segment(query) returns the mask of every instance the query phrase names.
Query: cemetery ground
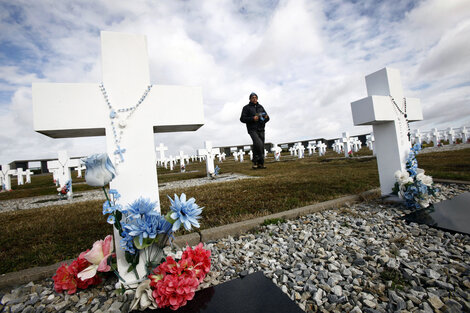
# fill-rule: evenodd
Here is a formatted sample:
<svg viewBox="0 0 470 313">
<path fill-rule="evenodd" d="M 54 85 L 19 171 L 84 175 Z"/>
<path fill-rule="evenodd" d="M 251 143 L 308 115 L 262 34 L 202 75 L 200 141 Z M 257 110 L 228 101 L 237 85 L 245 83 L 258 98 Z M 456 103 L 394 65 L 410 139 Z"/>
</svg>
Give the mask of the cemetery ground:
<svg viewBox="0 0 470 313">
<path fill-rule="evenodd" d="M 376 160 L 367 149 L 362 149 L 357 158 L 345 159 L 330 151 L 323 157 L 316 156 L 299 159 L 284 154 L 280 162 L 274 162 L 271 158 L 267 158 L 267 170 L 252 170 L 249 161 L 241 163 L 228 160 L 219 164 L 222 174 L 234 172 L 257 177 L 256 179 L 250 179 L 206 185 L 182 189 L 169 189 L 160 191 L 162 214 L 166 213 L 169 208 L 168 196 L 179 195 L 183 192 L 189 197 L 194 197 L 198 205 L 204 207 L 201 221 L 201 229 L 205 229 L 267 215 L 370 190 L 379 186 Z M 102 200 L 95 200 L 63 205 L 53 205 L 40 208 L 0 213 L 2 224 L 0 263 L 0 274 L 37 266 L 47 265 L 73 258 L 91 246 L 94 241 L 112 232 L 112 228 L 101 214 Z M 419 166 L 435 178 L 470 181 L 470 148 L 461 150 L 418 155 Z M 38 175 L 33 177 L 33 183 L 17 187 L 15 179 L 12 180 L 13 191 L 0 193 L 0 200 L 34 195 L 57 194 L 51 175 Z M 205 163 L 196 161 L 188 164 L 186 173 L 158 168 L 160 186 L 172 181 L 205 177 Z M 83 180 L 74 178 L 74 191 L 77 196 L 80 191 L 91 189 Z"/>
</svg>

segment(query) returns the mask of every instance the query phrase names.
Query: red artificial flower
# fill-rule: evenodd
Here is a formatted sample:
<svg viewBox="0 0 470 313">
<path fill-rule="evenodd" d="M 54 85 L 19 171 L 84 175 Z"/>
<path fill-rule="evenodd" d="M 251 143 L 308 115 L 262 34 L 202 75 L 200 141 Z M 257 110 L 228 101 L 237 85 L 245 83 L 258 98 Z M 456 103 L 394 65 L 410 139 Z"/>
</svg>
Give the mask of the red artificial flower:
<svg viewBox="0 0 470 313">
<path fill-rule="evenodd" d="M 56 275 L 53 276 L 54 283 L 54 287 L 57 292 L 67 291 L 69 295 L 76 292 L 78 288 L 85 289 L 92 285 L 97 285 L 101 283 L 101 278 L 97 275 L 89 279 L 83 280 L 77 277 L 78 273 L 89 266 L 90 264 L 84 257 L 89 250 L 81 253 L 77 259 L 73 261 L 70 265 L 64 264 L 57 270 Z"/>
<path fill-rule="evenodd" d="M 203 244 L 199 243 L 194 249 L 188 246 L 182 255 L 182 260 L 190 259 L 194 265 L 194 269 L 199 282 L 202 282 L 206 275 L 210 271 L 211 261 L 210 257 L 212 252 L 203 248 Z"/>
<path fill-rule="evenodd" d="M 155 287 L 152 294 L 159 308 L 169 307 L 173 310 L 176 310 L 180 307 L 186 305 L 187 301 L 192 300 L 195 294 L 195 291 L 199 284 L 198 280 L 195 275 L 190 272 L 184 272 L 180 275 L 167 275 L 156 282 Z"/>
<path fill-rule="evenodd" d="M 76 292 L 77 288 L 77 284 L 73 270 L 66 264 L 62 264 L 58 269 L 53 277 L 55 291 L 59 293 L 63 291 L 68 291 L 68 294 L 72 294 Z"/>
</svg>

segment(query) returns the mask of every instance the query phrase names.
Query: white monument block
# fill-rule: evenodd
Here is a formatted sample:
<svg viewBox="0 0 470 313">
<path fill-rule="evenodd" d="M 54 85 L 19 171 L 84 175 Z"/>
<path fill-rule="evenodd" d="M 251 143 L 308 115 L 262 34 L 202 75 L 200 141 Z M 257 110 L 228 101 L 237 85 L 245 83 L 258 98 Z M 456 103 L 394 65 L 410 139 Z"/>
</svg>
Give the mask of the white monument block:
<svg viewBox="0 0 470 313">
<path fill-rule="evenodd" d="M 116 111 L 123 109 L 131 109 L 132 115 L 120 114 L 115 124 L 126 126 L 117 130 L 123 133 L 118 145 L 113 135 L 114 121 L 110 116 L 111 111 L 100 88 L 100 84 L 94 83 L 71 84 L 33 83 L 33 98 L 34 130 L 54 138 L 98 136 L 106 135 L 107 154 L 114 159 L 118 175 L 110 184 L 111 188 L 116 189 L 122 195 L 118 202 L 124 206 L 142 197 L 159 203 L 159 198 L 155 156 L 154 133 L 164 132 L 195 131 L 204 124 L 201 87 L 164 86 L 160 85 L 153 86 L 143 102 L 133 111 L 131 106 L 136 107 L 150 83 L 146 36 L 109 32 L 101 32 L 102 68 L 102 80 L 111 104 Z M 126 273 L 129 266 L 125 260 L 124 253 L 120 246 L 120 237 L 116 229 L 114 234 L 119 274 L 129 283 L 136 279 L 133 273 Z M 143 252 L 137 270 L 140 276 L 145 275 Z M 77 119 L 83 112 L 87 112 L 87 118 Z"/>
<path fill-rule="evenodd" d="M 383 195 L 391 194 L 395 181 L 394 173 L 398 170 L 405 170 L 405 162 L 411 148 L 408 134 L 407 119 L 409 122 L 423 119 L 421 105 L 419 99 L 409 98 L 404 98 L 404 95 L 398 70 L 389 68 L 385 68 L 366 76 L 366 82 L 368 97 L 351 103 L 353 119 L 355 125 L 372 125 L 375 138 L 376 151 L 381 189 Z M 397 105 L 393 104 L 392 97 Z"/>
</svg>

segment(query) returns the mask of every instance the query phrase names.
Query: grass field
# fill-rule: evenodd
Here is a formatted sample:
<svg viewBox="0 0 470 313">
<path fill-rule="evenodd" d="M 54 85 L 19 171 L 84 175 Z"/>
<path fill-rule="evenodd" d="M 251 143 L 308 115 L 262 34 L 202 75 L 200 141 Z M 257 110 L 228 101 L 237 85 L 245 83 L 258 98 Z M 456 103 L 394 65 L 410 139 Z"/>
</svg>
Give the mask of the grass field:
<svg viewBox="0 0 470 313">
<path fill-rule="evenodd" d="M 258 177 L 259 178 L 188 188 L 181 190 L 168 190 L 160 191 L 161 206 L 163 214 L 168 210 L 169 202 L 167 195 L 186 193 L 190 197 L 195 197 L 198 204 L 204 207 L 201 228 L 208 228 L 266 215 L 365 191 L 379 186 L 376 158 L 330 159 L 339 156 L 331 151 L 324 157 L 310 157 L 300 160 L 283 157 L 281 162 L 273 162 L 272 158 L 267 160 L 267 170 L 252 170 L 249 162 L 239 163 L 229 160 L 219 164 L 222 173 L 234 172 Z M 101 213 L 102 201 L 90 201 L 69 205 L 52 206 L 29 210 L 0 213 L 2 229 L 0 239 L 0 274 L 40 265 L 52 264 L 66 259 L 75 258 L 81 252 L 91 247 L 94 241 L 101 239 L 112 232 L 112 226 L 107 223 Z M 418 156 L 419 166 L 435 178 L 449 178 L 470 181 L 470 149 L 455 151 L 424 154 Z M 13 181 L 14 191 L 0 194 L 0 200 L 24 197 L 34 195 L 57 194 L 50 175 L 41 176 L 32 176 L 32 184 L 17 187 Z M 159 184 L 163 184 L 167 182 L 205 176 L 205 164 L 197 162 L 188 164 L 186 173 L 180 173 L 159 168 L 158 173 Z M 74 184 L 74 191 L 92 189 L 85 184 Z M 359 155 L 371 155 L 364 148 Z"/>
</svg>

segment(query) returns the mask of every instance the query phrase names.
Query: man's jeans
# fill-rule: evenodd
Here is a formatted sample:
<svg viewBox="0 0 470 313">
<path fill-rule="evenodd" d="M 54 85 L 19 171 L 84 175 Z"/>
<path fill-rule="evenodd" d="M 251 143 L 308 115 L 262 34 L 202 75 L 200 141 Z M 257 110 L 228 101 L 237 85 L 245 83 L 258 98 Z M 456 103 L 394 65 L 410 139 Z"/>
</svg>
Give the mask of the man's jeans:
<svg viewBox="0 0 470 313">
<path fill-rule="evenodd" d="M 264 130 L 258 131 L 260 130 L 253 130 L 248 132 L 253 142 L 253 156 L 252 163 L 260 165 L 264 165 L 264 148 L 265 136 L 265 132 Z"/>
</svg>

